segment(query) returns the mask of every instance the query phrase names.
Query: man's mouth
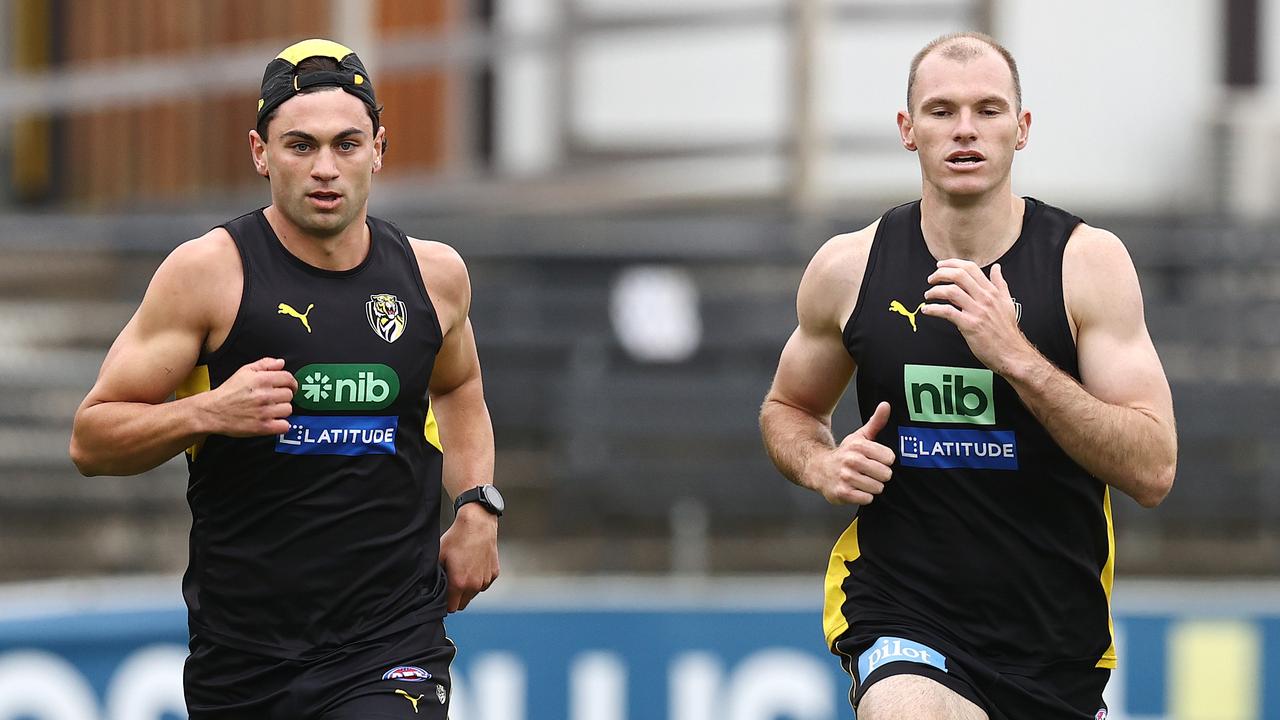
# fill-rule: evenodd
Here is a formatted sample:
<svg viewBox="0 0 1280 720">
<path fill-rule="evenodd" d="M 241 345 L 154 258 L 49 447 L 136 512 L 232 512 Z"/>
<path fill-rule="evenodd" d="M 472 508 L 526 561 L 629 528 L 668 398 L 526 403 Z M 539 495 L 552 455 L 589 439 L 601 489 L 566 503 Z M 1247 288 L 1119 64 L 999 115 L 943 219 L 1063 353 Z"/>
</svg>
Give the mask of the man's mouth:
<svg viewBox="0 0 1280 720">
<path fill-rule="evenodd" d="M 980 153 L 976 151 L 956 151 L 947 156 L 946 162 L 954 166 L 970 166 L 979 164 L 985 161 L 985 157 Z"/>
<path fill-rule="evenodd" d="M 330 208 L 336 206 L 342 197 L 341 193 L 333 191 L 321 190 L 308 193 L 307 196 L 314 204 L 322 208 Z"/>
</svg>

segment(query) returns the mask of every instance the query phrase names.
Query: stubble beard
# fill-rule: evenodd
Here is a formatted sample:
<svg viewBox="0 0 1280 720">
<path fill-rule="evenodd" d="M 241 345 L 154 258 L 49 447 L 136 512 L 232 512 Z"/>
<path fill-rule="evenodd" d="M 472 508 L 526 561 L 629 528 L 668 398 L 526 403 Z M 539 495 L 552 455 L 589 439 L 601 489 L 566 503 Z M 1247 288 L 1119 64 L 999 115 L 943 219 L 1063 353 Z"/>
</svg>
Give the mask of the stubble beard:
<svg viewBox="0 0 1280 720">
<path fill-rule="evenodd" d="M 347 229 L 353 221 L 355 213 L 345 206 L 345 201 L 349 199 L 344 195 L 344 204 L 337 210 L 330 212 L 324 212 L 318 211 L 311 207 L 307 198 L 303 196 L 289 219 L 293 224 L 308 234 L 323 238 L 333 237 L 339 235 Z"/>
</svg>

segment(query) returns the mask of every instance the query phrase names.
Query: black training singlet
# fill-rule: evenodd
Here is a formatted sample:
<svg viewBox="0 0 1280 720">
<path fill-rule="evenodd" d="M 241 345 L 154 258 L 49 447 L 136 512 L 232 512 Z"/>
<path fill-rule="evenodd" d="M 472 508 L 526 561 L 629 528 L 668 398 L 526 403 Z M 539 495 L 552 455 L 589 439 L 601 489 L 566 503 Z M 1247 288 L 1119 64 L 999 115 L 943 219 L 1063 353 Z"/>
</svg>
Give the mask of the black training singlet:
<svg viewBox="0 0 1280 720">
<path fill-rule="evenodd" d="M 844 343 L 857 364 L 857 394 L 862 417 L 870 417 L 880 400 L 891 403 L 891 418 L 876 439 L 896 451 L 893 475 L 881 495 L 860 510 L 833 550 L 826 581 L 825 632 L 830 646 L 851 626 L 917 629 L 953 642 L 997 667 L 1016 671 L 1061 662 L 1113 669 L 1116 661 L 1109 607 L 1113 573 L 1113 539 L 1108 488 L 1066 455 L 1024 405 L 1012 387 L 978 361 L 953 323 L 918 312 L 936 262 L 923 239 L 919 201 L 890 210 L 877 227 L 857 305 L 844 330 Z M 1028 197 L 1021 235 L 998 262 L 1018 308 L 1020 328 L 1045 357 L 1072 377 L 1079 378 L 1076 350 L 1063 303 L 1062 260 L 1067 241 L 1081 219 Z"/>
<path fill-rule="evenodd" d="M 244 281 L 241 303 L 230 333 L 221 347 L 201 360 L 178 394 L 182 397 L 219 386 L 241 367 L 265 357 L 282 358 L 298 382 L 288 434 L 242 439 L 213 435 L 188 451 L 190 478 L 187 496 L 193 514 L 189 566 L 183 582 L 191 633 L 234 648 L 281 658 L 305 658 L 350 642 L 385 635 L 445 615 L 444 576 L 438 565 L 442 457 L 434 421 L 429 414 L 428 383 L 443 336 L 407 237 L 392 224 L 369 216 L 371 246 L 365 261 L 348 271 L 329 271 L 312 267 L 285 250 L 260 209 L 225 224 L 241 255 Z"/>
</svg>

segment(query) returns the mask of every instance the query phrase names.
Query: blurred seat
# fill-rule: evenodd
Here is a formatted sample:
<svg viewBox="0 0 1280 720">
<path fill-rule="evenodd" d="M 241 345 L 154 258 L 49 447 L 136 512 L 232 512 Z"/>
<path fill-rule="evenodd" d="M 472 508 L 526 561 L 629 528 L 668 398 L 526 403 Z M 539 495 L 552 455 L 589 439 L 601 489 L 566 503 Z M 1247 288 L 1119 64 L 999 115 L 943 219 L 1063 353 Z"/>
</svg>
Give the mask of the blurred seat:
<svg viewBox="0 0 1280 720">
<path fill-rule="evenodd" d="M 760 443 L 756 416 L 782 348 L 795 325 L 794 292 L 809 251 L 767 242 L 756 235 L 734 255 L 712 229 L 742 229 L 741 223 L 694 222 L 682 247 L 680 218 L 626 224 L 626 246 L 607 245 L 607 218 L 581 224 L 571 219 L 533 223 L 539 243 L 501 245 L 502 236 L 518 237 L 519 224 L 488 222 L 475 249 L 466 235 L 447 237 L 467 257 L 473 284 L 472 315 L 498 447 L 498 479 L 519 511 L 504 520 L 504 537 L 549 571 L 591 571 L 600 553 L 564 551 L 575 537 L 652 548 L 668 541 L 674 508 L 692 502 L 705 511 L 717 569 L 761 570 L 760 545 L 770 545 L 770 568 L 808 567 L 851 514 L 791 485 L 773 469 Z M 1280 501 L 1280 331 L 1280 243 L 1266 242 L 1266 232 L 1196 223 L 1120 220 L 1110 226 L 1127 242 L 1142 279 L 1148 324 L 1173 385 L 1181 444 L 1178 482 L 1164 506 L 1152 513 L 1117 495 L 1116 524 L 1128 547 L 1126 572 L 1258 572 L 1280 561 Z M 21 244 L 0 252 L 0 486 L 0 572 L 15 577 L 112 571 L 178 571 L 185 562 L 185 479 L 181 458 L 136 478 L 80 478 L 65 455 L 71 416 L 95 375 L 108 344 L 128 319 L 165 249 L 107 225 L 103 237 L 128 237 L 116 252 L 101 248 L 77 257 L 65 247 Z M 609 314 L 613 281 L 633 263 L 664 263 L 682 267 L 697 286 L 701 338 L 695 354 L 679 363 L 647 363 L 629 356 L 615 334 Z M 860 424 L 852 389 L 837 410 L 833 429 L 839 438 Z M 664 560 L 611 558 L 611 569 L 662 568 Z M 128 220 L 124 227 L 170 227 L 169 222 Z M 466 233 L 466 223 L 454 220 L 449 233 Z M 662 238 L 646 251 L 645 232 Z"/>
</svg>

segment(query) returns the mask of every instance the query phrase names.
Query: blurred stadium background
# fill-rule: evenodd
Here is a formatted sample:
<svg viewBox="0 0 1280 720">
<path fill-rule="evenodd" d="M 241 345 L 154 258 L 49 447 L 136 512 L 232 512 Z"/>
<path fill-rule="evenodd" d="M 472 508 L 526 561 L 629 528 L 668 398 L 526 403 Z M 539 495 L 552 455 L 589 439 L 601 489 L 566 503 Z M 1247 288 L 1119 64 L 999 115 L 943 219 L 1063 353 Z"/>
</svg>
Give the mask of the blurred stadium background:
<svg viewBox="0 0 1280 720">
<path fill-rule="evenodd" d="M 139 478 L 80 478 L 65 455 L 71 416 L 158 263 L 174 245 L 267 201 L 267 187 L 250 169 L 246 140 L 265 60 L 302 37 L 329 36 L 357 50 L 375 78 L 390 142 L 387 169 L 376 181 L 371 211 L 461 250 L 473 273 L 475 325 L 498 442 L 497 480 L 508 499 L 501 582 L 450 625 L 460 647 L 456 720 L 824 720 L 850 716 L 836 664 L 824 656 L 818 614 L 826 553 L 850 517 L 774 473 L 758 442 L 756 411 L 794 318 L 794 292 L 805 262 L 821 242 L 919 194 L 917 161 L 899 147 L 894 126 L 912 53 L 937 34 L 979 28 L 1004 41 L 1018 58 L 1034 132 L 1015 166 L 1015 190 L 1068 208 L 1125 239 L 1142 276 L 1149 325 L 1174 389 L 1181 439 L 1179 479 L 1167 502 L 1150 512 L 1117 495 L 1117 616 L 1123 664 L 1108 693 L 1113 719 L 1248 720 L 1280 718 L 1280 125 L 1280 0 L 1214 0 L 1046 3 L 976 0 L 0 0 L 0 555 L 0 720 L 157 720 L 183 717 L 179 682 L 185 630 L 177 579 L 186 562 L 185 467 L 177 460 Z M 836 419 L 846 433 L 859 423 L 851 396 Z"/>
</svg>

